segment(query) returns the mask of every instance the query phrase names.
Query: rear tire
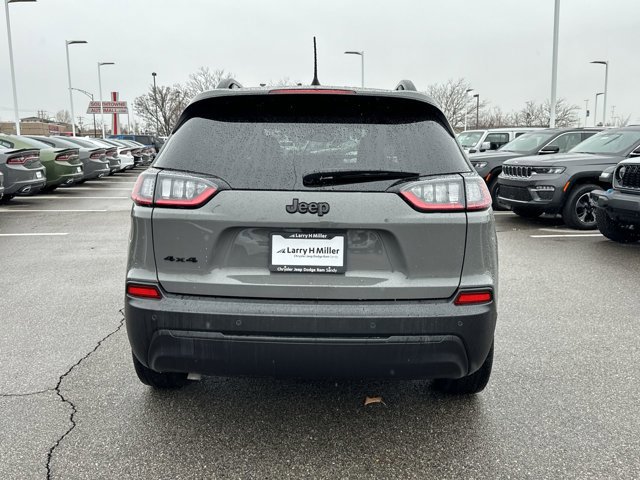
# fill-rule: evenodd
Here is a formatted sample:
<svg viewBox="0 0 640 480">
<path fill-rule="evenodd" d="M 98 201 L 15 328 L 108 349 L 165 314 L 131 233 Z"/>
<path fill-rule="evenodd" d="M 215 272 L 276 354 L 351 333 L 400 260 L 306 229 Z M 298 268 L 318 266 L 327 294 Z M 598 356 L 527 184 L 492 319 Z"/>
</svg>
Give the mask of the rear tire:
<svg viewBox="0 0 640 480">
<path fill-rule="evenodd" d="M 603 235 L 611 240 L 621 243 L 632 243 L 640 240 L 640 231 L 636 225 L 620 223 L 614 220 L 603 210 L 598 208 L 595 214 L 598 229 Z"/>
<path fill-rule="evenodd" d="M 492 198 L 492 207 L 494 211 L 501 211 L 508 210 L 508 207 L 499 202 L 498 197 L 499 184 L 498 183 L 498 175 L 496 174 L 493 178 L 488 184 L 488 188 Z"/>
<path fill-rule="evenodd" d="M 470 375 L 457 379 L 436 379 L 433 384 L 433 388 L 444 393 L 455 395 L 466 395 L 475 394 L 481 392 L 487 385 L 491 375 L 492 369 L 494 347 L 492 343 L 491 348 L 485 360 L 480 368 L 475 372 Z"/>
<path fill-rule="evenodd" d="M 591 230 L 597 227 L 596 223 L 595 212 L 597 209 L 590 197 L 590 192 L 597 189 L 602 188 L 597 185 L 593 184 L 576 185 L 571 191 L 565 202 L 562 212 L 562 216 L 565 223 L 568 227 L 580 230 Z"/>
<path fill-rule="evenodd" d="M 518 207 L 513 207 L 512 210 L 514 213 L 521 217 L 531 219 L 536 218 L 542 215 L 543 211 L 536 208 Z"/>
<path fill-rule="evenodd" d="M 157 389 L 177 389 L 182 387 L 188 383 L 187 376 L 186 373 L 164 372 L 166 373 L 157 372 L 146 367 L 132 354 L 134 367 L 139 380 L 144 384 Z"/>
</svg>

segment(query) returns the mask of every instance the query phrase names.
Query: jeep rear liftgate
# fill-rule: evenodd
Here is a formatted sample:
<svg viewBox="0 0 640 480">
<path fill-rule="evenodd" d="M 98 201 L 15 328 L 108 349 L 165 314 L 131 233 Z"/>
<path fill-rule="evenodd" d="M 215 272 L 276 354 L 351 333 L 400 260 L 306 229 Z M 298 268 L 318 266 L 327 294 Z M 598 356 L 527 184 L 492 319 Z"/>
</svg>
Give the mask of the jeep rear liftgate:
<svg viewBox="0 0 640 480">
<path fill-rule="evenodd" d="M 141 186 L 140 205 L 152 197 L 153 244 L 159 282 L 168 293 L 254 298 L 329 299 L 430 299 L 451 297 L 459 285 L 464 256 L 467 223 L 463 177 L 456 173 L 470 170 L 440 112 L 430 105 L 413 99 L 370 95 L 244 95 L 200 101 L 187 108 L 177 129 L 157 159 L 152 177 Z"/>
</svg>

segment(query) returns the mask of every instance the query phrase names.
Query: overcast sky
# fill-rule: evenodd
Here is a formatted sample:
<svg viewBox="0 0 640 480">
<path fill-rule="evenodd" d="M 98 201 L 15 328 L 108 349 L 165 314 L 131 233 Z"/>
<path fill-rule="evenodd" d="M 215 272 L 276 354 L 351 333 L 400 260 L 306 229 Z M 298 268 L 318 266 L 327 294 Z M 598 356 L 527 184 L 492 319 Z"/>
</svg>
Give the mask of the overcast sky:
<svg viewBox="0 0 640 480">
<path fill-rule="evenodd" d="M 146 91 L 155 70 L 159 85 L 186 81 L 188 74 L 203 66 L 231 71 L 244 86 L 253 86 L 285 77 L 308 84 L 312 77 L 312 35 L 318 38 L 319 79 L 323 85 L 358 85 L 360 81 L 360 58 L 342 54 L 346 50 L 365 50 L 365 86 L 391 88 L 402 78 L 412 79 L 419 89 L 451 78 L 466 77 L 483 98 L 507 111 L 520 108 L 528 100 L 544 101 L 550 94 L 553 12 L 553 0 L 395 0 L 239 1 L 183 0 L 40 0 L 36 3 L 20 3 L 9 5 L 21 116 L 31 115 L 41 109 L 52 115 L 58 110 L 69 109 L 64 39 L 86 39 L 90 44 L 71 46 L 72 85 L 98 95 L 97 61 L 114 61 L 117 65 L 103 68 L 103 94 L 117 89 L 122 100 L 130 100 Z M 617 114 L 630 115 L 633 122 L 640 123 L 640 0 L 561 0 L 558 95 L 583 108 L 588 97 L 592 112 L 595 93 L 604 89 L 604 67 L 589 64 L 590 59 L 610 60 L 608 111 L 614 104 Z M 12 98 L 4 17 L 0 23 L 0 119 L 12 120 Z M 74 92 L 77 116 L 86 110 L 86 97 Z"/>
</svg>

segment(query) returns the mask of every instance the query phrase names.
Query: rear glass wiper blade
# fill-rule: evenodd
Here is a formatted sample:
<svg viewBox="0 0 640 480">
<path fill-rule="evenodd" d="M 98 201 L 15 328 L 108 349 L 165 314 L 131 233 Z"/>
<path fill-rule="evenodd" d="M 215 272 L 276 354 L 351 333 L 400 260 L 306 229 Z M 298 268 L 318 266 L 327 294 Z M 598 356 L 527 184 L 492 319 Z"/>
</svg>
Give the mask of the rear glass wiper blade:
<svg viewBox="0 0 640 480">
<path fill-rule="evenodd" d="M 313 187 L 329 185 L 339 185 L 397 179 L 401 179 L 419 177 L 421 173 L 400 171 L 370 170 L 353 170 L 343 171 L 323 171 L 306 174 L 303 178 L 303 185 L 309 187 Z"/>
</svg>

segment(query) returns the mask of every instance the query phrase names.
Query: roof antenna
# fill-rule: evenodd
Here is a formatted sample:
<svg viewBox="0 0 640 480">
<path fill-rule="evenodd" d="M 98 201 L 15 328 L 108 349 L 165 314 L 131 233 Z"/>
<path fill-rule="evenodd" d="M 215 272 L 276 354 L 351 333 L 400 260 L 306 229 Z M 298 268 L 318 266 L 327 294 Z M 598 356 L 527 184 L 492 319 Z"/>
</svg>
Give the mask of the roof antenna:
<svg viewBox="0 0 640 480">
<path fill-rule="evenodd" d="M 321 84 L 320 83 L 317 76 L 317 55 L 316 42 L 316 38 L 314 35 L 313 39 L 314 47 L 314 77 L 311 83 L 312 86 L 318 86 Z"/>
</svg>

